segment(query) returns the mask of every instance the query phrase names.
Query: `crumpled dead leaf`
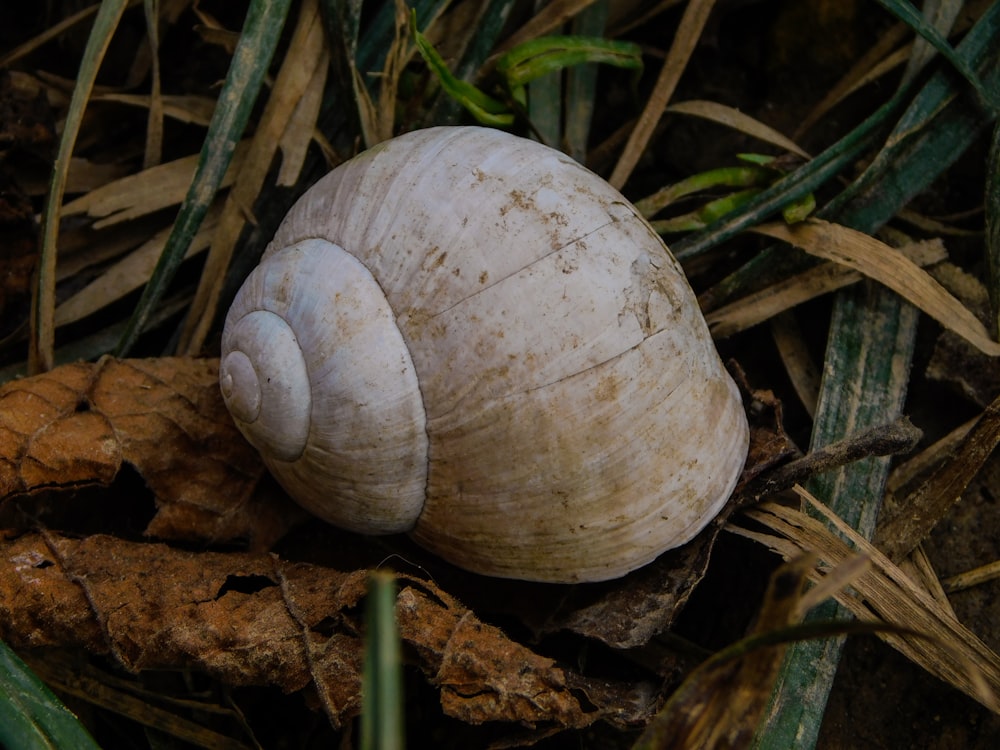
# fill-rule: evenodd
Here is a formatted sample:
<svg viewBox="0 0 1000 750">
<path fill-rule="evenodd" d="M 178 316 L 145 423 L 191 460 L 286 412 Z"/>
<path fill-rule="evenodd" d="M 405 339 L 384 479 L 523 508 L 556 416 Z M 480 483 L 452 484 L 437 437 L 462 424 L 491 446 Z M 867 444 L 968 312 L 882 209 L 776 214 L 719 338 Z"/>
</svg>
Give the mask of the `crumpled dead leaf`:
<svg viewBox="0 0 1000 750">
<path fill-rule="evenodd" d="M 174 358 L 131 360 L 104 359 L 95 364 L 79 363 L 67 365 L 40 376 L 13 381 L 0 387 L 0 498 L 92 485 L 110 486 L 126 464 L 135 468 L 153 494 L 158 509 L 144 532 L 158 538 L 197 541 L 223 541 L 248 538 L 263 547 L 281 535 L 295 516 L 291 505 L 259 502 L 251 495 L 264 472 L 260 459 L 235 428 L 218 394 L 217 360 Z"/>
<path fill-rule="evenodd" d="M 115 526 L 52 523 L 45 503 L 73 505 L 80 487 L 120 482 L 124 467 L 131 466 L 153 493 L 157 511 L 142 529 L 146 536 L 188 543 L 249 541 L 257 553 L 269 548 L 304 514 L 279 492 L 267 492 L 261 460 L 233 426 L 217 387 L 217 360 L 171 359 L 118 361 L 108 358 L 96 364 L 76 364 L 0 387 L 0 498 L 14 497 L 28 519 L 40 519 L 49 529 L 39 533 L 28 523 L 10 524 L 0 505 L 0 527 L 6 525 L 8 542 L 0 546 L 0 636 L 17 646 L 78 646 L 111 657 L 130 670 L 183 667 L 202 670 L 231 685 L 269 684 L 287 691 L 312 690 L 335 726 L 358 710 L 361 627 L 355 611 L 364 594 L 365 568 L 383 557 L 383 543 L 366 542 L 364 554 L 328 538 L 335 531 L 318 523 L 304 527 L 317 546 L 302 547 L 302 535 L 281 542 L 299 562 L 239 552 L 182 552 L 159 544 L 130 542 L 108 534 Z M 705 571 L 718 530 L 739 499 L 696 540 L 620 580 L 585 586 L 558 586 L 482 579 L 402 546 L 402 559 L 431 571 L 440 585 L 408 577 L 399 594 L 397 610 L 403 636 L 430 682 L 439 687 L 445 713 L 469 723 L 514 721 L 538 731 L 585 726 L 599 718 L 621 724 L 643 723 L 654 708 L 664 686 L 641 682 L 625 685 L 568 671 L 483 623 L 473 612 L 512 612 L 537 635 L 568 630 L 619 649 L 636 648 L 670 627 Z M 747 394 L 754 409 L 753 447 L 744 480 L 787 456 L 793 448 L 781 429 L 780 403 L 766 394 Z M 679 666 L 647 664 L 668 682 L 678 677 Z M 81 531 L 99 532 L 76 541 Z M 473 607 L 457 604 L 456 594 Z"/>
<path fill-rule="evenodd" d="M 100 534 L 80 540 L 48 533 L 28 533 L 0 544 L 0 637 L 15 647 L 74 646 L 110 656 L 128 670 L 194 668 L 233 685 L 274 685 L 287 692 L 310 688 L 316 693 L 335 727 L 359 713 L 363 629 L 360 605 L 366 593 L 366 571 L 345 573 L 311 564 L 286 562 L 273 555 L 181 551 L 162 544 L 129 542 Z M 517 722 L 530 727 L 583 727 L 600 718 L 634 724 L 647 719 L 653 707 L 650 686 L 592 683 L 507 638 L 498 628 L 487 624 L 432 583 L 402 577 L 396 604 L 402 639 L 429 680 L 440 687 L 442 707 L 447 714 L 473 724 L 494 721 Z"/>
</svg>

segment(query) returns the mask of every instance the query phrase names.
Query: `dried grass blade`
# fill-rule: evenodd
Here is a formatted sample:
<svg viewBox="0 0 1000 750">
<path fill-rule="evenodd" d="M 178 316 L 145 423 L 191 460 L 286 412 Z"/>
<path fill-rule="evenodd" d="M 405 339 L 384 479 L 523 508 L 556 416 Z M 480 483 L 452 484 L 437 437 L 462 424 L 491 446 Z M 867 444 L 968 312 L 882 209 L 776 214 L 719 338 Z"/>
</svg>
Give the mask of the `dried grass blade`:
<svg viewBox="0 0 1000 750">
<path fill-rule="evenodd" d="M 811 219 L 792 226 L 779 223 L 772 223 L 757 227 L 753 231 L 788 242 L 812 255 L 847 266 L 883 284 L 989 356 L 1000 356 L 1000 344 L 992 339 L 983 323 L 928 274 L 922 270 L 899 251 L 862 232 L 843 226 L 816 219 Z"/>
<path fill-rule="evenodd" d="M 51 40 L 56 38 L 96 13 L 101 7 L 102 3 L 97 2 L 67 17 L 26 42 L 0 56 L 0 68 L 7 68 L 13 63 L 32 52 Z M 130 7 L 139 3 L 142 0 L 128 0 L 126 7 Z"/>
<path fill-rule="evenodd" d="M 705 100 L 690 100 L 668 106 L 665 111 L 670 113 L 683 114 L 703 118 L 729 127 L 764 142 L 769 143 L 808 160 L 812 157 L 791 139 L 762 122 L 734 108 L 716 102 Z"/>
<path fill-rule="evenodd" d="M 754 326 L 809 300 L 860 281 L 863 277 L 862 272 L 831 261 L 810 269 L 706 314 L 706 318 L 714 339 L 723 339 Z M 913 244 L 898 250 L 900 254 L 918 267 L 942 261 L 946 256 L 943 244 L 938 239 Z"/>
<path fill-rule="evenodd" d="M 151 59 L 151 85 L 146 144 L 143 164 L 144 170 L 162 162 L 163 126 L 163 103 L 161 91 L 159 48 L 159 15 L 160 4 L 159 0 L 144 0 L 144 6 Z"/>
<path fill-rule="evenodd" d="M 45 204 L 40 254 L 31 311 L 31 330 L 28 368 L 31 374 L 49 370 L 53 367 L 54 345 L 55 272 L 61 205 L 65 189 L 70 161 L 85 109 L 93 88 L 99 68 L 127 4 L 127 0 L 104 0 L 98 12 L 86 46 L 64 126 L 53 170 L 50 188 Z"/>
<path fill-rule="evenodd" d="M 700 37 L 714 4 L 714 0 L 690 0 L 683 14 L 674 39 L 654 88 L 627 141 L 625 148 L 608 181 L 617 188 L 622 188 L 638 162 L 650 139 Z"/>
<path fill-rule="evenodd" d="M 104 185 L 64 205 L 62 209 L 63 216 L 83 214 L 100 219 L 94 223 L 94 229 L 101 229 L 147 215 L 182 202 L 196 173 L 201 155 L 195 154 L 168 163 L 162 164 Z M 219 184 L 220 188 L 230 186 L 241 168 L 248 148 L 248 143 L 237 144 L 230 165 Z"/>
<path fill-rule="evenodd" d="M 328 46 L 324 45 L 315 70 L 302 96 L 297 103 L 279 144 L 282 155 L 281 165 L 275 184 L 280 187 L 291 187 L 298 181 L 305 163 L 309 145 L 314 138 L 322 145 L 323 137 L 316 125 L 320 114 L 330 61 L 330 51 Z"/>
<path fill-rule="evenodd" d="M 225 274 L 240 236 L 248 221 L 249 212 L 259 196 L 283 135 L 292 119 L 297 105 L 305 94 L 321 61 L 325 43 L 317 0 L 306 0 L 303 5 L 285 57 L 262 115 L 232 189 L 226 199 L 218 227 L 212 237 L 212 242 L 192 305 L 182 331 L 178 351 L 192 355 L 199 352 L 211 326 L 214 322 Z M 311 123 L 304 131 L 306 142 L 311 138 L 315 123 Z"/>
<path fill-rule="evenodd" d="M 960 623 L 925 590 L 916 584 L 883 554 L 804 490 L 798 488 L 799 495 L 835 527 L 836 534 L 820 520 L 795 509 L 773 503 L 766 503 L 747 511 L 747 515 L 779 535 L 774 549 L 784 556 L 789 552 L 787 541 L 794 542 L 796 553 L 809 552 L 817 555 L 820 561 L 815 574 L 817 581 L 826 568 L 834 567 L 858 551 L 871 559 L 872 567 L 852 583 L 852 590 L 838 593 L 836 599 L 858 618 L 867 621 L 881 621 L 922 634 L 916 637 L 891 632 L 879 633 L 880 637 L 920 666 L 969 695 L 991 710 L 1000 713 L 1000 657 Z M 745 534 L 743 530 L 732 529 L 738 533 L 770 545 L 773 538 L 759 533 Z"/>
<path fill-rule="evenodd" d="M 147 283 L 168 240 L 171 228 L 167 227 L 153 236 L 139 247 L 111 266 L 92 282 L 61 304 L 56 310 L 55 322 L 57 326 L 67 325 L 83 318 L 119 300 Z M 185 260 L 208 248 L 218 222 L 218 211 L 210 211 L 189 246 Z"/>
<path fill-rule="evenodd" d="M 133 346 L 174 277 L 190 242 L 202 221 L 230 164 L 234 150 L 244 131 L 264 77 L 281 34 L 291 0 L 252 0 L 247 11 L 246 18 L 202 151 L 202 157 L 179 213 L 170 238 L 150 281 L 140 299 L 116 352 L 117 356 L 124 356 Z"/>
<path fill-rule="evenodd" d="M 164 116 L 169 117 L 180 122 L 206 126 L 210 123 L 212 115 L 216 105 L 216 101 L 208 97 L 196 95 L 161 95 Z M 94 94 L 92 101 L 106 101 L 147 108 L 152 106 L 151 97 L 142 95 L 117 93 Z"/>
</svg>

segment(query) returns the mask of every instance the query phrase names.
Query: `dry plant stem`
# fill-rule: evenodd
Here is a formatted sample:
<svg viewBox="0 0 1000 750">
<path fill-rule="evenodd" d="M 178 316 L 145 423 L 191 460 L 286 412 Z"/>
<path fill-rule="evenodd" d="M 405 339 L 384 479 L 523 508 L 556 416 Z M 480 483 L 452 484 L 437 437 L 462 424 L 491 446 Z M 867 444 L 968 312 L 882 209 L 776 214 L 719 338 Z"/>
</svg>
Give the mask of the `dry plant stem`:
<svg viewBox="0 0 1000 750">
<path fill-rule="evenodd" d="M 1000 441 L 1000 396 L 984 412 L 979 421 L 960 445 L 953 459 L 941 466 L 914 492 L 903 501 L 885 506 L 873 540 L 891 559 L 898 561 L 907 555 L 919 542 L 925 538 L 961 495 Z"/>
<path fill-rule="evenodd" d="M 945 579 L 942 583 L 944 590 L 949 593 L 961 591 L 1000 578 L 1000 560 L 990 563 Z"/>
<path fill-rule="evenodd" d="M 646 148 L 696 45 L 714 4 L 714 0 L 690 0 L 684 12 L 665 62 L 652 92 L 627 142 L 624 150 L 609 179 L 610 184 L 620 190 L 625 184 Z"/>
<path fill-rule="evenodd" d="M 854 462 L 860 459 L 875 456 L 885 456 L 908 452 L 913 449 L 923 434 L 904 416 L 891 423 L 871 427 L 845 439 L 818 449 L 764 476 L 758 484 L 751 485 L 746 492 L 748 497 L 759 498 L 768 496 L 787 489 L 813 476 Z"/>
<path fill-rule="evenodd" d="M 913 457 L 895 467 L 888 479 L 886 485 L 886 489 L 891 495 L 907 484 L 956 451 L 968 434 L 981 419 L 981 415 L 964 423 Z"/>
</svg>

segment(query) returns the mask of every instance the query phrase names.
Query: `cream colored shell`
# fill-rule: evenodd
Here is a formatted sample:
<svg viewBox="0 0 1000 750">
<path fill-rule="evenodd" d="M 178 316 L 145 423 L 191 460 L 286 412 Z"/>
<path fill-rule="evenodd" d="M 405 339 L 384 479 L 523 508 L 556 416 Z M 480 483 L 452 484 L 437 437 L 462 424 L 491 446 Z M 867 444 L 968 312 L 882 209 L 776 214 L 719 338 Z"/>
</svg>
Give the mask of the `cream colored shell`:
<svg viewBox="0 0 1000 750">
<path fill-rule="evenodd" d="M 329 173 L 293 207 L 228 313 L 220 378 L 227 405 L 276 478 L 305 508 L 336 525 L 364 533 L 408 532 L 419 544 L 462 567 L 489 575 L 541 581 L 593 581 L 618 577 L 691 538 L 719 512 L 735 485 L 747 454 L 748 428 L 737 389 L 722 365 L 683 273 L 658 236 L 617 191 L 558 151 L 495 130 L 462 126 L 418 131 L 384 142 Z"/>
</svg>

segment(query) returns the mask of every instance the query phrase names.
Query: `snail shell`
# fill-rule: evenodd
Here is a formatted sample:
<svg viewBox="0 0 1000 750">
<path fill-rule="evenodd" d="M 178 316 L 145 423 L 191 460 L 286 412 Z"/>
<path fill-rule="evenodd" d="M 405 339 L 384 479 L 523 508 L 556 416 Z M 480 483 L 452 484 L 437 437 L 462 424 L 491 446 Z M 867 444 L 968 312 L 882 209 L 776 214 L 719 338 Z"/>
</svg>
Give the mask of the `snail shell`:
<svg viewBox="0 0 1000 750">
<path fill-rule="evenodd" d="M 560 152 L 496 130 L 460 126 L 417 131 L 380 144 L 332 171 L 294 205 L 229 311 L 222 340 L 221 389 L 232 416 L 284 488 L 312 513 L 340 527 L 367 534 L 408 532 L 419 544 L 461 567 L 488 575 L 553 582 L 594 581 L 618 577 L 691 538 L 717 514 L 733 490 L 748 450 L 748 428 L 738 391 L 723 367 L 684 274 L 661 240 L 620 193 Z"/>
</svg>

